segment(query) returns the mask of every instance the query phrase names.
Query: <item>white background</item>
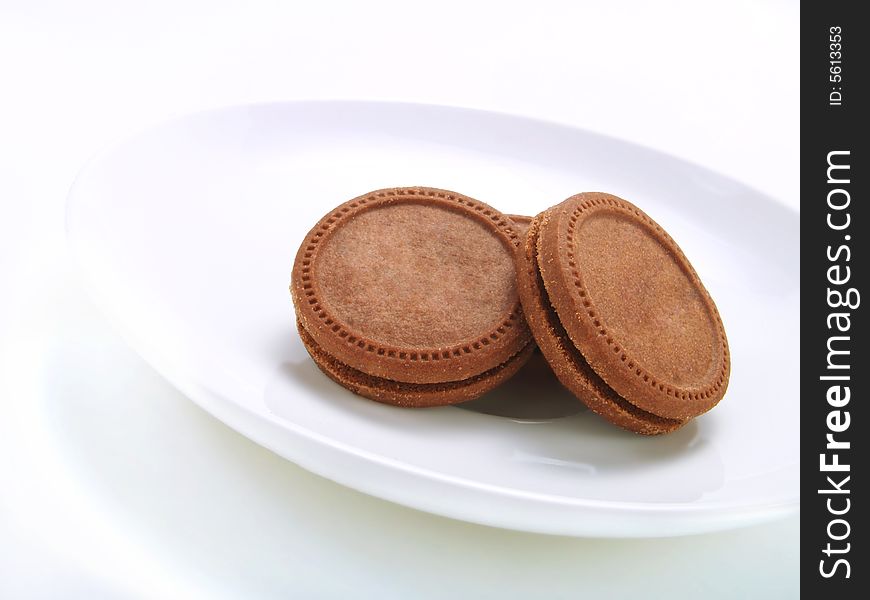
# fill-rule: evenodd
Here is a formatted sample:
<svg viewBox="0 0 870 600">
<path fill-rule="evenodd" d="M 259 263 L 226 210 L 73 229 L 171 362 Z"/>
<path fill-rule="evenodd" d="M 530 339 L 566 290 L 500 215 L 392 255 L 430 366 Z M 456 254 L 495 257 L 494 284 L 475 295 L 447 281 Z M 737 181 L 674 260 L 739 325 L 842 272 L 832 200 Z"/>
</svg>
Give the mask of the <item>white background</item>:
<svg viewBox="0 0 870 600">
<path fill-rule="evenodd" d="M 307 98 L 353 98 L 422 101 L 500 110 L 561 121 L 661 149 L 731 175 L 797 208 L 798 201 L 798 3 L 784 0 L 716 2 L 432 2 L 182 2 L 162 0 L 133 4 L 88 0 L 73 3 L 0 1 L 0 598 L 473 597 L 655 597 L 788 598 L 798 596 L 798 518 L 728 533 L 669 540 L 620 541 L 578 540 L 501 531 L 430 516 L 361 495 L 303 471 L 242 438 L 186 401 L 126 348 L 78 287 L 65 254 L 62 217 L 65 194 L 80 165 L 94 152 L 124 134 L 171 115 L 238 102 Z"/>
</svg>

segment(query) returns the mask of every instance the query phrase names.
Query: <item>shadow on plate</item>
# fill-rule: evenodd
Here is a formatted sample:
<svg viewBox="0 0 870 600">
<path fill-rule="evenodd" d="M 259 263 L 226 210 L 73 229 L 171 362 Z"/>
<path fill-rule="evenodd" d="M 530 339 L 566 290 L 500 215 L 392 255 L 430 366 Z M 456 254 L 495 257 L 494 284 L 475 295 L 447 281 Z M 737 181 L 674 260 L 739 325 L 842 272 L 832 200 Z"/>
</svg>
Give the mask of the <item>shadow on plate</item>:
<svg viewBox="0 0 870 600">
<path fill-rule="evenodd" d="M 373 429 L 372 435 L 395 437 L 398 444 L 406 436 L 418 443 L 429 441 L 436 444 L 482 444 L 496 449 L 510 462 L 548 469 L 567 470 L 588 476 L 625 471 L 642 471 L 671 463 L 699 460 L 701 454 L 707 457 L 703 462 L 720 466 L 707 471 L 697 482 L 697 493 L 719 487 L 722 479 L 721 459 L 709 455 L 719 453 L 695 420 L 672 434 L 651 437 L 638 435 L 615 427 L 587 409 L 560 385 L 541 356 L 537 354 L 511 381 L 474 401 L 454 406 L 414 409 L 402 408 L 371 401 L 352 394 L 325 376 L 310 359 L 283 363 L 266 392 L 266 402 L 272 412 L 283 419 L 304 424 L 311 419 L 333 421 L 331 427 Z M 298 386 L 308 389 L 312 394 L 298 395 Z"/>
<path fill-rule="evenodd" d="M 503 385 L 474 400 L 455 405 L 457 408 L 483 414 L 510 418 L 518 420 L 546 420 L 567 417 L 587 410 L 585 406 L 559 383 L 540 351 L 536 350 L 528 361 L 515 376 Z"/>
</svg>

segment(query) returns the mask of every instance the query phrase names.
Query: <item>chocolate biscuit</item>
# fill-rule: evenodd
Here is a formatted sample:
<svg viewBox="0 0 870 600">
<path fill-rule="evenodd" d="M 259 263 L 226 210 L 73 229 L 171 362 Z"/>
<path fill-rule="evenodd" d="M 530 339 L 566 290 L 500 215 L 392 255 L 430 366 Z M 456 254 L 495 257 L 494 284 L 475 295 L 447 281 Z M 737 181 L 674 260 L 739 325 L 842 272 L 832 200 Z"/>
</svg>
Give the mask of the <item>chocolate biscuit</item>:
<svg viewBox="0 0 870 600">
<path fill-rule="evenodd" d="M 321 369 L 347 388 L 378 400 L 401 405 L 428 406 L 469 400 L 493 388 L 515 372 L 530 355 L 533 344 L 518 301 L 512 257 L 519 239 L 514 224 L 495 209 L 455 192 L 426 188 L 395 188 L 373 192 L 349 201 L 329 213 L 314 227 L 302 243 L 293 268 L 291 289 L 299 327 L 306 347 Z"/>
<path fill-rule="evenodd" d="M 721 319 L 712 299 L 681 250 L 663 229 L 633 204 L 609 194 L 585 192 L 537 215 L 516 255 L 520 297 L 535 339 L 562 383 L 594 411 L 626 429 L 647 434 L 670 432 L 694 417 L 712 408 L 724 395 L 730 371 L 729 349 Z"/>
<path fill-rule="evenodd" d="M 512 214 L 508 214 L 507 217 L 514 223 L 516 231 L 521 239 L 524 238 L 532 221 L 532 217 Z"/>
</svg>

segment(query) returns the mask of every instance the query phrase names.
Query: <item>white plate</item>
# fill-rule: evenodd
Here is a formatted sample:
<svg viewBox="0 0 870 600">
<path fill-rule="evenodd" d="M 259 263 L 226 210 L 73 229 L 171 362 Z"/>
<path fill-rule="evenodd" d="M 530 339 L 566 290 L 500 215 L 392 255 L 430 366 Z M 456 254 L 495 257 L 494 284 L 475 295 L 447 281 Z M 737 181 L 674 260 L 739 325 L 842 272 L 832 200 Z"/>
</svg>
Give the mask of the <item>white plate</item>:
<svg viewBox="0 0 870 600">
<path fill-rule="evenodd" d="M 68 230 L 74 254 L 99 304 L 143 356 L 193 400 L 234 429 L 304 467 L 353 488 L 415 508 L 483 524 L 555 534 L 619 537 L 679 535 L 729 528 L 778 517 L 798 509 L 798 410 L 799 214 L 740 184 L 695 165 L 625 142 L 550 123 L 475 110 L 419 105 L 354 102 L 300 102 L 236 107 L 192 115 L 152 128 L 100 154 L 82 171 L 69 196 Z M 623 432 L 577 406 L 551 382 L 539 388 L 529 375 L 477 402 L 476 411 L 455 407 L 415 410 L 387 407 L 352 395 L 323 376 L 307 356 L 295 332 L 288 286 L 293 256 L 305 233 L 326 211 L 349 198 L 379 187 L 422 185 L 454 189 L 512 213 L 533 214 L 579 191 L 605 190 L 632 200 L 667 228 L 689 256 L 717 302 L 730 337 L 733 373 L 728 394 L 718 407 L 671 436 L 648 438 Z M 521 400 L 544 396 L 546 404 L 530 409 Z"/>
</svg>

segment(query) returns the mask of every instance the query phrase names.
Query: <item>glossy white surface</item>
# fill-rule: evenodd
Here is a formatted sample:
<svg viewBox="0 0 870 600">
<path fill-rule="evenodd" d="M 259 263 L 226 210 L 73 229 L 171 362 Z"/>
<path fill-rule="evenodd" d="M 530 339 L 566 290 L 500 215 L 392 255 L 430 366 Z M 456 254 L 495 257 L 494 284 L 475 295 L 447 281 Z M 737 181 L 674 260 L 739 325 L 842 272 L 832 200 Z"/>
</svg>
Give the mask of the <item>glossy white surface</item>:
<svg viewBox="0 0 870 600">
<path fill-rule="evenodd" d="M 4 486 L 0 504 L 14 520 L 0 520 L 0 595 L 4 598 L 209 598 L 424 598 L 575 598 L 579 596 L 635 599 L 641 587 L 645 596 L 795 598 L 798 584 L 791 570 L 798 557 L 797 518 L 722 533 L 664 539 L 608 540 L 544 536 L 473 525 L 413 510 L 368 496 L 309 473 L 241 436 L 195 406 L 139 358 L 113 330 L 72 279 L 57 270 L 32 288 L 41 299 L 18 311 L 18 326 L 8 328 L 0 349 L 0 380 L 18 408 L 1 423 L 0 449 L 16 457 L 0 465 Z"/>
<path fill-rule="evenodd" d="M 566 539 L 481 527 L 410 510 L 326 481 L 252 443 L 192 404 L 134 354 L 83 296 L 65 258 L 64 203 L 71 182 L 87 158 L 129 130 L 205 107 L 266 100 L 343 97 L 445 103 L 533 115 L 636 141 L 705 164 L 798 207 L 798 9 L 792 0 L 728 2 L 539 2 L 535 4 L 445 0 L 425 10 L 398 0 L 216 3 L 211 0 L 154 0 L 146 5 L 103 0 L 0 3 L 0 69 L 5 93 L 0 95 L 0 485 L 0 598 L 345 598 L 469 597 L 630 598 L 797 598 L 799 517 L 736 530 L 681 538 L 637 540 Z"/>
<path fill-rule="evenodd" d="M 306 468 L 351 487 L 416 508 L 484 524 L 546 533 L 616 537 L 681 535 L 745 525 L 798 510 L 797 415 L 791 400 L 796 397 L 797 333 L 791 325 L 798 319 L 798 214 L 740 184 L 699 167 L 624 142 L 557 125 L 479 111 L 392 103 L 310 102 L 235 107 L 182 118 L 153 128 L 98 155 L 80 175 L 70 194 L 67 217 L 70 240 L 83 275 L 101 305 L 145 359 L 205 409 L 238 431 Z M 719 407 L 673 435 L 645 439 L 610 426 L 589 411 L 558 419 L 504 418 L 451 407 L 422 410 L 399 409 L 357 398 L 322 375 L 307 356 L 295 332 L 287 287 L 292 259 L 301 240 L 318 218 L 345 200 L 371 189 L 416 183 L 461 191 L 511 213 L 534 214 L 579 190 L 605 190 L 633 200 L 677 238 L 716 298 L 729 334 L 734 366 L 729 392 Z M 492 394 L 529 393 L 510 385 Z M 769 339 L 778 340 L 776 353 L 768 350 Z"/>
</svg>

